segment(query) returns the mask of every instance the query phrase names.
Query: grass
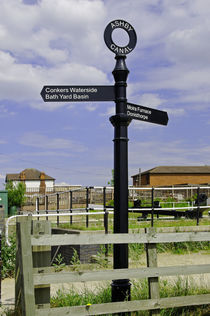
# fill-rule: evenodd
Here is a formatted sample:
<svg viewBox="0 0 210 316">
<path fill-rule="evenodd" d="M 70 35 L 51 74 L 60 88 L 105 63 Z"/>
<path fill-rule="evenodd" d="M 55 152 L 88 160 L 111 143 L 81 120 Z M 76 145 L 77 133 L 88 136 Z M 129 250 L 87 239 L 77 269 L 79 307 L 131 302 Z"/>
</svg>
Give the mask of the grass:
<svg viewBox="0 0 210 316">
<path fill-rule="evenodd" d="M 107 303 L 111 302 L 111 287 L 109 283 L 104 286 L 99 286 L 92 290 L 87 287 L 82 291 L 78 291 L 73 287 L 68 291 L 65 292 L 59 289 L 56 294 L 51 298 L 51 307 L 79 306 L 83 305 Z M 172 283 L 166 280 L 160 280 L 160 297 L 170 297 L 181 296 L 194 295 L 209 294 L 210 290 L 205 287 L 205 286 L 198 288 L 192 280 L 192 279 L 188 277 L 182 278 L 179 277 Z M 162 309 L 160 313 L 161 316 L 206 316 L 210 314 L 210 306 L 205 306 L 191 307 L 183 307 L 167 309 Z M 131 296 L 132 300 L 143 300 L 148 299 L 148 283 L 146 279 L 140 281 L 135 280 L 131 280 L 132 285 L 131 288 Z M 140 311 L 136 312 L 132 312 L 130 316 L 149 316 L 149 312 L 145 311 Z M 11 316 L 20 315 L 17 311 L 5 310 L 3 315 L 7 316 Z"/>
<path fill-rule="evenodd" d="M 111 287 L 109 283 L 105 286 L 99 286 L 94 290 L 87 288 L 82 292 L 77 290 L 73 288 L 67 292 L 64 292 L 60 290 L 52 297 L 51 302 L 51 307 L 76 306 L 81 305 L 106 303 L 111 302 Z M 206 294 L 210 293 L 210 290 L 205 288 L 207 287 L 197 288 L 190 278 L 178 278 L 172 283 L 165 280 L 160 281 L 160 297 L 170 297 L 191 295 Z M 198 307 L 190 307 L 176 308 L 161 310 L 161 316 L 174 316 L 189 315 L 193 316 L 204 315 L 209 315 L 205 314 L 210 310 L 208 306 L 200 306 Z M 137 280 L 131 280 L 132 284 L 131 289 L 131 294 L 132 300 L 141 300 L 148 299 L 148 284 L 147 280 L 135 281 Z M 140 311 L 132 313 L 132 316 L 143 316 L 149 315 L 149 312 Z"/>
<path fill-rule="evenodd" d="M 199 252 L 201 251 L 205 251 L 205 253 L 209 253 L 210 251 L 210 241 L 205 241 L 207 242 L 187 242 L 171 243 L 167 243 L 157 244 L 157 252 L 160 253 L 165 253 L 169 252 L 172 254 L 178 254 L 182 255 L 186 254 Z M 131 259 L 136 261 L 145 251 L 144 244 L 129 244 L 129 256 Z"/>
<path fill-rule="evenodd" d="M 89 225 L 86 229 L 85 221 L 82 223 L 74 223 L 73 221 L 73 224 L 67 223 L 62 223 L 58 226 L 61 228 L 86 231 L 95 231 L 99 230 L 104 231 L 104 227 L 102 215 L 101 218 L 96 218 L 96 221 L 89 221 Z M 197 224 L 196 219 L 188 219 L 182 218 L 177 220 L 173 219 L 167 220 L 162 220 L 164 219 L 158 220 L 155 216 L 154 218 L 154 227 L 170 227 L 191 226 L 196 226 Z M 139 217 L 139 214 L 133 213 L 129 213 L 129 230 L 133 230 L 135 229 L 151 227 L 151 221 L 137 221 L 137 217 Z M 210 225 L 210 218 L 201 218 L 199 221 L 199 225 Z M 113 216 L 109 214 L 109 232 L 113 232 Z M 53 223 L 52 227 L 57 227 L 57 225 Z"/>
</svg>

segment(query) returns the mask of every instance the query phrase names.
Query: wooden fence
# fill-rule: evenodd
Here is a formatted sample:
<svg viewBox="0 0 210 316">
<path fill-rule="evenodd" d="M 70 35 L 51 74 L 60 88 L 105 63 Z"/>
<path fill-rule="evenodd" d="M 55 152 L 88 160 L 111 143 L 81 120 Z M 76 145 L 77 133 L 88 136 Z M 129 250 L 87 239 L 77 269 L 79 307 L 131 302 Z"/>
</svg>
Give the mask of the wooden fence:
<svg viewBox="0 0 210 316">
<path fill-rule="evenodd" d="M 210 264 L 161 267 L 157 267 L 157 260 L 156 243 L 162 243 L 179 242 L 206 241 L 210 240 L 209 225 L 206 229 L 202 226 L 198 227 L 190 227 L 196 231 L 180 232 L 157 233 L 154 228 L 147 228 L 144 233 L 120 234 L 105 234 L 85 233 L 81 235 L 51 235 L 50 230 L 50 223 L 46 221 L 31 221 L 30 217 L 25 217 L 18 218 L 17 227 L 16 285 L 15 292 L 16 307 L 20 310 L 21 315 L 29 316 L 43 316 L 72 315 L 76 316 L 93 315 L 98 315 L 147 310 L 152 310 L 151 314 L 158 315 L 161 308 L 166 308 L 210 304 L 210 294 L 184 296 L 160 298 L 159 293 L 159 288 L 158 277 L 163 276 L 185 275 L 210 273 Z M 94 244 L 114 244 L 128 243 L 142 243 L 146 245 L 147 253 L 147 267 L 135 269 L 123 269 L 80 272 L 82 271 L 68 272 L 66 271 L 54 272 L 54 268 L 49 267 L 50 259 L 50 247 L 53 245 L 76 245 L 81 244 L 85 245 Z M 107 303 L 87 306 L 81 306 L 50 308 L 50 284 L 73 282 L 99 281 L 103 280 L 124 279 L 126 278 L 130 279 L 137 278 L 148 278 L 149 286 L 149 299 L 145 300 Z"/>
</svg>

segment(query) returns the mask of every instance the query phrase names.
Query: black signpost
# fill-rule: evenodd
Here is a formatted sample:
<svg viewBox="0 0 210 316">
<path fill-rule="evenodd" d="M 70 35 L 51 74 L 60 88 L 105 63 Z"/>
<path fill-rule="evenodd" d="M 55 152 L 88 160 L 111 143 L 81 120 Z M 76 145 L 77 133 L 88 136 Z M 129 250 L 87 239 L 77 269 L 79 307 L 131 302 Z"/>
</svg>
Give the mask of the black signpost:
<svg viewBox="0 0 210 316">
<path fill-rule="evenodd" d="M 79 102 L 96 101 L 111 101 L 115 100 L 115 95 L 114 86 L 56 86 L 53 85 L 49 86 L 44 86 L 41 92 L 42 99 L 46 102 L 76 102 L 81 101 Z"/>
<path fill-rule="evenodd" d="M 114 127 L 114 233 L 128 233 L 128 139 L 127 132 L 128 126 L 131 120 L 127 115 L 127 99 L 126 97 L 127 77 L 129 73 L 125 62 L 126 54 L 130 53 L 134 48 L 137 40 L 135 30 L 128 22 L 121 20 L 116 20 L 109 23 L 106 28 L 104 34 L 105 42 L 109 49 L 116 54 L 116 64 L 113 73 L 115 81 L 115 92 L 116 114 L 109 119 Z M 129 279 L 125 279 L 121 280 L 113 280 L 112 285 L 112 302 L 121 301 L 126 299 L 130 300 L 130 284 Z M 114 269 L 128 268 L 128 244 L 117 244 L 113 246 L 114 251 L 113 258 Z M 128 45 L 124 47 L 120 47 L 113 43 L 112 38 L 112 32 L 117 28 L 122 28 L 129 34 L 129 41 Z"/>
<path fill-rule="evenodd" d="M 116 63 L 113 73 L 115 85 L 113 86 L 44 86 L 41 92 L 41 96 L 45 102 L 69 102 L 108 101 L 115 101 L 116 107 L 115 115 L 109 119 L 114 127 L 114 233 L 128 233 L 128 134 L 128 126 L 133 119 L 163 125 L 167 125 L 168 121 L 168 117 L 167 112 L 149 108 L 139 105 L 128 103 L 126 96 L 127 79 L 129 72 L 125 61 L 126 57 L 135 47 L 137 40 L 136 34 L 134 28 L 127 22 L 123 20 L 114 20 L 107 25 L 104 34 L 104 39 L 107 46 L 115 55 Z M 130 289 L 131 285 L 129 279 L 113 280 L 112 285 L 112 302 L 123 301 L 126 299 L 130 300 Z M 128 244 L 116 244 L 114 247 L 113 259 L 114 269 L 119 269 L 128 268 Z M 117 45 L 113 42 L 112 33 L 116 28 L 120 28 L 126 31 L 129 37 L 129 41 L 127 45 L 123 47 Z M 124 313 L 119 314 L 124 316 Z"/>
<path fill-rule="evenodd" d="M 142 106 L 140 105 L 136 105 L 131 103 L 127 103 L 127 116 L 132 119 L 135 119 L 147 122 L 163 125 L 167 125 L 168 121 L 168 116 L 167 112 Z"/>
</svg>

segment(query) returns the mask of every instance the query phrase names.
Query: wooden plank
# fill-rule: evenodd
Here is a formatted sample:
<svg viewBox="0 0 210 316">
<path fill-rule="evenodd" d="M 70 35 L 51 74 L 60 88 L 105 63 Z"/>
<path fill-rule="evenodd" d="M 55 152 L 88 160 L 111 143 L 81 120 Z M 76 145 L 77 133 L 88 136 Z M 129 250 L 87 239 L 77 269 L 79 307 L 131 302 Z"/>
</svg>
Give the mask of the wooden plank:
<svg viewBox="0 0 210 316">
<path fill-rule="evenodd" d="M 204 241 L 210 241 L 210 232 L 187 232 L 185 233 L 167 233 L 169 234 L 161 233 L 155 233 L 151 235 L 147 234 L 97 234 L 97 239 L 95 233 L 85 233 L 81 235 L 66 234 L 62 235 L 53 235 L 51 236 L 47 235 L 42 236 L 32 237 L 31 241 L 33 246 L 56 245 L 76 245 L 81 244 L 85 245 L 92 244 L 111 244 L 116 243 L 114 244 L 131 243 L 160 243 L 181 242 Z"/>
<path fill-rule="evenodd" d="M 113 313 L 125 312 L 142 311 L 154 309 L 170 308 L 174 307 L 195 306 L 199 305 L 210 304 L 210 294 L 206 294 L 202 295 L 197 295 L 178 297 L 173 297 L 157 299 L 152 299 L 135 301 L 131 301 L 110 303 L 100 304 L 96 304 L 89 306 L 83 306 L 65 307 L 55 308 L 43 310 L 36 310 L 36 316 L 55 316 L 59 315 L 72 316 L 72 315 L 76 316 L 99 315 Z"/>
<path fill-rule="evenodd" d="M 46 272 L 49 268 L 34 269 L 34 285 L 47 284 L 49 283 L 54 284 L 58 283 L 79 282 L 95 281 L 116 279 L 135 278 L 142 279 L 150 277 L 170 276 L 179 275 L 184 275 L 201 274 L 210 273 L 210 264 L 206 264 L 202 265 L 176 266 L 163 267 L 145 268 L 144 267 L 137 269 L 116 269 L 110 270 L 88 271 L 82 271 L 68 272 L 64 271 L 56 272 Z M 39 269 L 42 273 L 37 273 Z"/>
<path fill-rule="evenodd" d="M 20 299 L 21 295 L 21 285 L 20 268 L 20 259 L 21 261 L 20 252 L 20 244 L 19 239 L 20 241 L 20 234 L 19 227 L 20 226 L 16 225 L 16 253 L 15 270 L 15 303 L 16 309 L 21 303 Z"/>
<path fill-rule="evenodd" d="M 49 246 L 33 246 L 32 248 L 33 266 L 37 268 L 42 267 L 46 267 L 50 265 L 51 259 L 51 247 Z M 46 308 L 50 306 L 50 283 L 43 285 L 35 285 L 35 304 L 40 308 Z M 34 236 L 45 235 L 45 234 L 50 235 L 51 233 L 51 226 L 50 222 L 46 221 L 33 221 L 32 229 L 32 233 Z"/>
<path fill-rule="evenodd" d="M 146 253 L 147 263 L 147 267 L 156 268 L 157 268 L 157 251 L 156 244 L 152 243 L 153 244 L 146 244 Z M 158 299 L 160 298 L 159 285 L 159 281 L 158 277 L 149 277 L 148 280 L 149 294 L 149 298 L 152 299 Z M 155 232 L 155 228 L 150 227 L 145 229 L 145 232 L 149 234 L 149 235 L 153 235 Z M 160 310 L 158 309 L 156 310 L 151 310 L 150 312 L 150 316 L 156 315 L 160 315 Z"/>
<path fill-rule="evenodd" d="M 19 255 L 20 255 L 19 262 L 19 266 L 20 272 L 19 270 L 21 281 L 21 307 L 20 305 L 21 311 L 21 315 L 26 316 L 30 315 L 31 316 L 35 315 L 35 309 L 34 290 L 33 277 L 32 270 L 33 272 L 32 259 L 32 255 L 31 240 L 30 236 L 31 232 L 31 217 L 25 217 L 18 218 L 17 229 L 18 233 L 18 237 Z M 16 290 L 16 295 L 20 295 L 19 294 Z M 17 303 L 18 298 L 14 299 Z"/>
</svg>

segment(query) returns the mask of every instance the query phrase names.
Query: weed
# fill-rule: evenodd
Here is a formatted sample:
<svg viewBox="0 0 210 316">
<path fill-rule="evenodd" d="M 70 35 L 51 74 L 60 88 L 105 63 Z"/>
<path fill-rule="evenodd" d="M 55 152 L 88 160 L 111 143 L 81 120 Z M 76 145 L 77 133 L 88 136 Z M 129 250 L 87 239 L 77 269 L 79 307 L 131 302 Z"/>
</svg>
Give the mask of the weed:
<svg viewBox="0 0 210 316">
<path fill-rule="evenodd" d="M 10 238 L 11 247 L 6 244 L 6 240 L 5 237 L 2 237 L 2 247 L 1 251 L 2 261 L 2 279 L 6 278 L 7 277 L 14 277 L 15 271 L 16 250 L 16 242 L 15 235 L 12 235 Z"/>
<path fill-rule="evenodd" d="M 17 308 L 13 309 L 7 308 L 3 310 L 1 316 L 21 316 L 22 314 L 20 310 L 18 309 L 20 308 Z"/>
<path fill-rule="evenodd" d="M 107 268 L 108 266 L 108 259 L 105 254 L 106 254 L 106 249 L 104 245 L 102 245 L 100 246 L 100 250 L 101 251 L 97 252 L 96 258 L 96 262 L 99 266 L 100 267 Z"/>
<path fill-rule="evenodd" d="M 145 249 L 144 248 L 144 244 L 138 244 L 134 243 L 136 244 L 129 244 L 129 256 L 132 260 L 136 260 L 135 261 L 139 259 L 139 257 L 143 254 Z"/>
<path fill-rule="evenodd" d="M 73 271 L 78 271 L 81 265 L 81 264 L 77 250 L 74 248 L 73 249 L 73 253 L 72 258 L 70 262 L 70 264 L 73 266 L 71 267 Z"/>
<path fill-rule="evenodd" d="M 66 265 L 65 264 L 63 261 L 64 258 L 63 258 L 61 254 L 58 254 L 56 258 L 55 259 L 55 263 L 53 263 L 54 269 L 55 267 L 55 272 L 59 272 L 63 270 Z"/>
<path fill-rule="evenodd" d="M 59 289 L 56 294 L 51 300 L 51 305 L 52 307 L 65 306 L 75 306 L 79 305 L 96 304 L 100 304 L 101 302 L 108 303 L 106 302 L 111 302 L 111 290 L 110 286 L 106 286 L 108 287 L 99 287 L 95 290 L 91 290 L 85 287 L 85 291 L 81 293 L 81 290 L 79 293 L 73 288 L 68 291 L 70 292 L 63 292 Z"/>
</svg>

